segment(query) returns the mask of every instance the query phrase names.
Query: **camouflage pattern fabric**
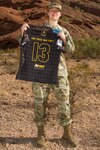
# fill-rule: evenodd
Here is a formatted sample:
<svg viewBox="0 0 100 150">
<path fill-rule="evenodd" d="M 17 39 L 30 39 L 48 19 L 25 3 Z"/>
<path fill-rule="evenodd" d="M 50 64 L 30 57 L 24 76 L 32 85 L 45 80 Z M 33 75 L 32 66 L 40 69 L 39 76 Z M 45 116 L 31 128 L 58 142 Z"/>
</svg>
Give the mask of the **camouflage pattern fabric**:
<svg viewBox="0 0 100 150">
<path fill-rule="evenodd" d="M 58 69 L 58 76 L 59 84 L 57 85 L 45 84 L 33 82 L 32 87 L 32 88 L 34 95 L 34 106 L 35 116 L 35 120 L 38 126 L 44 124 L 44 120 L 46 115 L 46 101 L 47 103 L 49 93 L 51 88 L 52 88 L 54 92 L 57 99 L 59 115 L 59 120 L 61 125 L 64 126 L 65 126 L 71 123 L 70 112 L 70 104 L 69 100 L 70 88 L 68 78 L 68 73 L 65 58 L 63 53 L 61 53 L 59 66 Z M 65 46 L 66 52 L 69 51 L 74 51 L 75 49 L 75 47 L 72 38 L 67 30 L 59 25 L 58 25 L 56 29 L 60 29 L 61 30 L 65 33 L 66 37 L 66 44 Z M 48 25 L 47 23 L 46 26 L 50 27 L 49 23 Z"/>
</svg>

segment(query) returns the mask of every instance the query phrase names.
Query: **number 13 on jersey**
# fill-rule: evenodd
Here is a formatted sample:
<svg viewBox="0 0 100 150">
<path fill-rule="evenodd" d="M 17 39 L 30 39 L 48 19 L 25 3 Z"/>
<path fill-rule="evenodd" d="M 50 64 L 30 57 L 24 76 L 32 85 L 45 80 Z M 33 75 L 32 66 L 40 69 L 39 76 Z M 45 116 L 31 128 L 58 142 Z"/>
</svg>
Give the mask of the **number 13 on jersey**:
<svg viewBox="0 0 100 150">
<path fill-rule="evenodd" d="M 50 45 L 46 43 L 44 43 L 34 42 L 33 46 L 32 55 L 32 61 L 37 62 L 38 61 L 44 63 L 48 62 L 50 57 Z"/>
</svg>

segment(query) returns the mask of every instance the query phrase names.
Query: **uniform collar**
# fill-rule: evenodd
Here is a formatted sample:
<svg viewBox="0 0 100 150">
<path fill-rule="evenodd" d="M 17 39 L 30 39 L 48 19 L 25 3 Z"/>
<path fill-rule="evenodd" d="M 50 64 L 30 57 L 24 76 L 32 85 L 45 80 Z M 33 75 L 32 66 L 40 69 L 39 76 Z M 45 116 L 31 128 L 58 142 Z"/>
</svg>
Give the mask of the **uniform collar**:
<svg viewBox="0 0 100 150">
<path fill-rule="evenodd" d="M 48 23 L 47 23 L 44 25 L 53 29 L 58 29 L 62 30 L 61 26 L 58 24 L 56 24 L 58 25 L 54 27 Z"/>
</svg>

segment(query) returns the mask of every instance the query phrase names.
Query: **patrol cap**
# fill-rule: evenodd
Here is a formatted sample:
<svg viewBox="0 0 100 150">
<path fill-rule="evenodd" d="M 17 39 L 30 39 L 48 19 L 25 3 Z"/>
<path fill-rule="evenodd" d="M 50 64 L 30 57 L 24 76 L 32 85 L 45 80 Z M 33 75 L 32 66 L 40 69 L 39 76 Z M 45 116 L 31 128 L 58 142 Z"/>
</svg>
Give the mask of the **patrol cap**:
<svg viewBox="0 0 100 150">
<path fill-rule="evenodd" d="M 48 6 L 49 10 L 53 8 L 55 8 L 59 10 L 60 11 L 62 11 L 62 7 L 59 3 L 55 2 L 53 2 Z"/>
</svg>

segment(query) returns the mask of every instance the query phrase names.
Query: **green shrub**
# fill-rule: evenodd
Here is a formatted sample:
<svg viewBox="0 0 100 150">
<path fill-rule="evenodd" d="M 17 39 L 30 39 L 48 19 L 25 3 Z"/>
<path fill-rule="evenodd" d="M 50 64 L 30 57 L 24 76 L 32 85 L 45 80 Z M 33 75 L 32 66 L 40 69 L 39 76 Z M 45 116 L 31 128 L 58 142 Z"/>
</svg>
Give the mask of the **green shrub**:
<svg viewBox="0 0 100 150">
<path fill-rule="evenodd" d="M 78 40 L 74 40 L 75 46 L 76 46 L 76 50 L 74 54 L 74 57 L 77 58 L 100 58 L 100 39 L 92 38 L 85 38 L 87 39 L 83 39 L 79 41 Z"/>
</svg>

